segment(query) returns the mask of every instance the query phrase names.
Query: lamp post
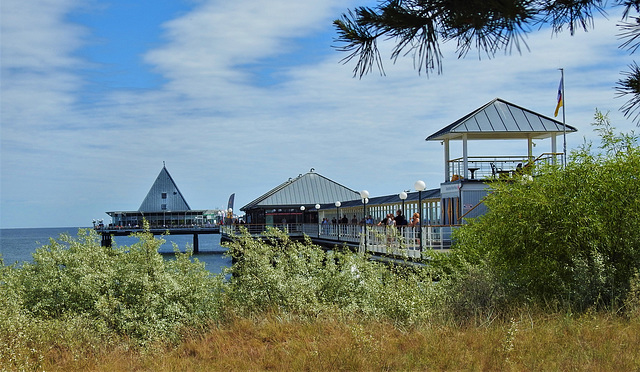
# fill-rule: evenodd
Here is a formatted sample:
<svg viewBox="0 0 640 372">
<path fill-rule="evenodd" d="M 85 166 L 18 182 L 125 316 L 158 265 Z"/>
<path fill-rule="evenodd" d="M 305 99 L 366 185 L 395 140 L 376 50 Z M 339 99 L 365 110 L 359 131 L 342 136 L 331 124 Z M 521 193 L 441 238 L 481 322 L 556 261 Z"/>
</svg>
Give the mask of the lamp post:
<svg viewBox="0 0 640 372">
<path fill-rule="evenodd" d="M 325 228 L 324 226 L 320 220 L 319 210 L 321 206 L 318 203 L 314 205 L 316 212 L 316 221 L 318 228 L 317 227 L 318 234 L 318 238 L 322 232 L 323 235 L 324 233 Z"/>
<path fill-rule="evenodd" d="M 363 206 L 363 210 L 365 221 L 366 223 L 366 205 L 368 201 L 369 193 L 367 190 L 361 190 L 360 194 L 362 198 Z M 366 253 L 367 245 L 367 226 L 365 222 L 364 227 L 364 249 Z"/>
<path fill-rule="evenodd" d="M 340 201 L 336 201 L 335 203 L 337 215 L 336 217 L 336 221 L 337 235 L 338 241 L 340 241 L 340 233 L 339 214 L 339 209 L 341 205 L 341 203 Z"/>
<path fill-rule="evenodd" d="M 304 213 L 305 209 L 306 209 L 304 205 L 300 207 L 300 209 L 302 213 L 302 222 L 304 225 Z"/>
<path fill-rule="evenodd" d="M 422 207 L 422 200 L 421 193 L 426 189 L 426 185 L 424 181 L 420 180 L 419 180 L 414 183 L 414 189 L 419 192 L 419 199 L 418 208 L 420 216 L 419 219 L 419 230 L 420 250 L 422 256 L 423 246 L 423 239 L 422 222 L 423 218 Z"/>
<path fill-rule="evenodd" d="M 406 198 L 407 200 L 408 195 L 405 191 L 402 191 L 399 195 L 399 197 L 402 201 L 402 213 L 405 214 L 405 218 L 406 220 L 405 203 Z"/>
</svg>

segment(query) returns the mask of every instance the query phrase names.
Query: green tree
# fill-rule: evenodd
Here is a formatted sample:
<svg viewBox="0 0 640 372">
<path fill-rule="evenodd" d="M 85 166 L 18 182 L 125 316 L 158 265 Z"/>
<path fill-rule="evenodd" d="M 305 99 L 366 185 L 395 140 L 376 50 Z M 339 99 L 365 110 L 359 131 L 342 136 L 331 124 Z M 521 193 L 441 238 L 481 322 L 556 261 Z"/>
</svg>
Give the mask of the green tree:
<svg viewBox="0 0 640 372">
<path fill-rule="evenodd" d="M 413 54 L 419 72 L 429 73 L 435 70 L 440 74 L 442 65 L 441 42 L 456 40 L 458 58 L 464 57 L 472 48 L 476 48 L 479 54 L 491 57 L 498 51 L 520 50 L 524 44 L 523 36 L 535 25 L 549 24 L 556 34 L 567 28 L 572 35 L 579 29 L 587 30 L 593 26 L 593 14 L 604 13 L 605 0 L 388 0 L 384 0 L 374 7 L 360 7 L 350 10 L 334 22 L 338 34 L 337 41 L 342 44 L 336 49 L 349 53 L 342 61 L 357 60 L 353 74 L 360 77 L 372 71 L 374 65 L 384 74 L 383 64 L 377 45 L 377 39 L 395 39 L 395 45 L 391 58 L 395 61 L 401 55 Z M 621 46 L 634 52 L 640 44 L 640 18 L 629 15 L 631 11 L 640 12 L 640 0 L 614 0 L 613 5 L 624 7 L 621 37 L 625 41 Z M 633 97 L 621 108 L 625 115 L 638 119 L 640 104 L 640 68 L 634 63 L 623 79 L 619 80 L 616 87 L 619 95 Z"/>
<path fill-rule="evenodd" d="M 602 141 L 599 151 L 594 151 L 588 142 L 572 154 L 566 168 L 551 166 L 538 170 L 544 174 L 533 179 L 525 178 L 511 182 L 496 182 L 485 201 L 489 213 L 472 221 L 458 232 L 456 248 L 449 261 L 460 268 L 469 263 L 487 266 L 503 285 L 511 299 L 541 303 L 555 302 L 581 308 L 597 305 L 609 306 L 622 303 L 629 290 L 630 280 L 640 268 L 640 151 L 637 137 L 632 134 L 615 134 L 606 116 L 597 112 L 595 125 Z"/>
</svg>

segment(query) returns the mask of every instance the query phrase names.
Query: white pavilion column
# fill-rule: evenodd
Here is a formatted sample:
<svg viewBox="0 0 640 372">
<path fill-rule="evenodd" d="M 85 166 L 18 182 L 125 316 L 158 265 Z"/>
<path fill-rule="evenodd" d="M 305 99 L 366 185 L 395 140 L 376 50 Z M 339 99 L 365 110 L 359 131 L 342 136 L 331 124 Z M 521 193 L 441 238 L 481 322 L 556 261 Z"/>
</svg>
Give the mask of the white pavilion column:
<svg viewBox="0 0 640 372">
<path fill-rule="evenodd" d="M 465 180 L 468 179 L 468 148 L 467 144 L 468 140 L 466 132 L 462 137 L 463 141 L 463 174 L 462 176 Z"/>
<path fill-rule="evenodd" d="M 555 166 L 556 162 L 556 157 L 555 153 L 557 152 L 557 137 L 554 133 L 551 138 L 551 151 L 554 155 L 552 157 L 552 162 Z"/>
<path fill-rule="evenodd" d="M 447 138 L 446 140 L 445 138 L 443 142 L 444 146 L 444 166 L 445 182 L 449 181 L 451 176 L 450 173 L 449 160 L 450 162 L 450 154 L 449 139 Z"/>
<path fill-rule="evenodd" d="M 531 136 L 530 136 L 527 138 L 528 142 L 528 156 L 529 162 L 533 161 L 533 140 Z"/>
</svg>

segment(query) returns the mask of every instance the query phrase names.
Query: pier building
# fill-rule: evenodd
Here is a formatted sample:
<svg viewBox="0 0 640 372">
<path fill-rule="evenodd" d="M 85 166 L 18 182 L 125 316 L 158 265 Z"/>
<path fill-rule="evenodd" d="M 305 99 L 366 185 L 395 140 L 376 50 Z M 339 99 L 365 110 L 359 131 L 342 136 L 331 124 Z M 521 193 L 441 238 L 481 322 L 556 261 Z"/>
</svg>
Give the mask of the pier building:
<svg viewBox="0 0 640 372">
<path fill-rule="evenodd" d="M 140 227 L 145 219 L 152 228 L 190 227 L 195 226 L 207 226 L 216 225 L 222 213 L 218 210 L 192 210 L 165 166 L 161 170 L 137 211 L 114 211 L 106 212 L 111 218 L 110 228 Z"/>
<path fill-rule="evenodd" d="M 107 226 L 101 225 L 95 229 L 102 235 L 102 246 L 112 246 L 112 236 L 127 236 L 135 232 L 143 231 L 143 221 L 148 221 L 151 234 L 156 235 L 166 234 L 183 235 L 188 234 L 193 235 L 193 249 L 196 254 L 199 250 L 198 239 L 198 234 L 216 234 L 220 232 L 218 222 L 224 217 L 224 211 L 218 210 L 192 210 L 163 163 L 163 167 L 154 182 L 139 208 L 134 211 L 114 211 L 106 212 L 111 218 L 111 222 Z"/>
<path fill-rule="evenodd" d="M 270 226 L 287 232 L 290 237 L 297 238 L 309 237 L 317 244 L 331 247 L 337 244 L 350 246 L 356 248 L 363 246 L 364 237 L 370 235 L 369 241 L 374 242 L 380 237 L 375 234 L 381 228 L 372 224 L 365 228 L 366 217 L 371 217 L 376 223 L 389 214 L 395 214 L 398 209 L 411 213 L 419 211 L 419 205 L 422 204 L 425 228 L 433 239 L 429 240 L 429 248 L 446 249 L 446 242 L 450 235 L 449 226 L 443 242 L 442 228 L 438 225 L 440 220 L 440 189 L 435 189 L 362 199 L 360 193 L 340 184 L 317 173 L 312 168 L 310 172 L 291 178 L 267 192 L 241 208 L 246 214 L 246 224 L 221 226 L 222 240 L 230 240 L 244 228 L 253 236 L 258 237 Z M 412 244 L 412 257 L 420 257 L 417 229 L 406 229 L 406 240 Z M 425 226 L 433 225 L 431 230 Z M 385 232 L 384 225 L 381 231 Z"/>
<path fill-rule="evenodd" d="M 333 203 L 338 200 L 351 200 L 358 197 L 359 193 L 315 172 L 313 168 L 309 172 L 291 178 L 260 196 L 240 209 L 246 214 L 246 222 L 250 224 L 267 225 L 294 223 L 317 223 L 322 220 L 318 218 L 318 206 Z"/>
</svg>

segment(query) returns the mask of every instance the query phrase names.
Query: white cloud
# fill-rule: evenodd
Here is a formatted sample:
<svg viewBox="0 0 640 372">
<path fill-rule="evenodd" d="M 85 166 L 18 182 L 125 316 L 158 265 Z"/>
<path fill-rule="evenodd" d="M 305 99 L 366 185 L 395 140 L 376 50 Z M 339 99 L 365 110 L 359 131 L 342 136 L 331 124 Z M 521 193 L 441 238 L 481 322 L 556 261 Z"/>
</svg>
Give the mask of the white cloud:
<svg viewBox="0 0 640 372">
<path fill-rule="evenodd" d="M 308 1 L 303 2 L 273 1 L 267 3 L 251 0 L 240 0 L 231 2 L 215 1 L 205 2 L 187 14 L 165 24 L 167 45 L 147 53 L 146 61 L 156 66 L 157 70 L 171 80 L 168 88 L 197 99 L 199 97 L 216 97 L 227 102 L 225 98 L 236 93 L 239 85 L 244 88 L 243 93 L 249 93 L 250 76 L 239 67 L 291 51 L 294 40 L 322 29 L 322 24 L 331 20 L 331 10 L 337 9 L 336 4 L 344 6 L 345 2 L 329 1 L 322 2 Z"/>
<path fill-rule="evenodd" d="M 301 41 L 332 31 L 331 20 L 360 1 L 268 1 L 203 1 L 164 25 L 164 43 L 147 52 L 143 59 L 167 81 L 158 89 L 125 90 L 110 88 L 102 97 L 83 98 L 84 76 L 80 71 L 91 63 L 75 56 L 89 30 L 70 24 L 64 16 L 80 4 L 72 1 L 41 1 L 33 4 L 12 0 L 2 1 L 2 226 L 55 226 L 87 224 L 108 210 L 137 209 L 164 162 L 193 209 L 223 207 L 229 194 L 236 191 L 236 209 L 289 178 L 313 168 L 320 173 L 354 189 L 367 189 L 374 195 L 394 193 L 411 187 L 416 179 L 423 178 L 430 187 L 436 187 L 442 178 L 442 146 L 424 141 L 427 136 L 497 96 L 546 115 L 552 114 L 559 77 L 558 66 L 566 69 L 567 123 L 578 126 L 581 134 L 571 137 L 570 148 L 579 145 L 584 134 L 590 136 L 589 124 L 595 108 L 611 110 L 614 121 L 622 131 L 634 127 L 615 110 L 624 102 L 613 99 L 613 84 L 631 59 L 617 49 L 615 21 L 598 21 L 595 31 L 551 38 L 547 32 L 533 32 L 527 40 L 532 52 L 479 60 L 470 54 L 466 59 L 456 60 L 453 45 L 444 45 L 444 75 L 418 76 L 410 57 L 386 65 L 387 76 L 370 75 L 360 79 L 352 79 L 352 66 L 339 64 L 342 54 L 328 50 L 306 60 L 298 54 L 310 47 Z M 267 60 L 273 83 L 260 85 L 255 78 Z"/>
</svg>

